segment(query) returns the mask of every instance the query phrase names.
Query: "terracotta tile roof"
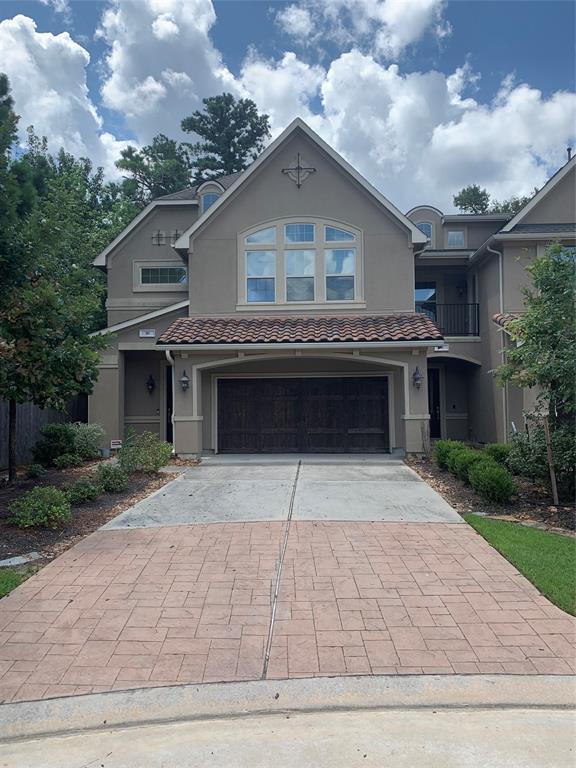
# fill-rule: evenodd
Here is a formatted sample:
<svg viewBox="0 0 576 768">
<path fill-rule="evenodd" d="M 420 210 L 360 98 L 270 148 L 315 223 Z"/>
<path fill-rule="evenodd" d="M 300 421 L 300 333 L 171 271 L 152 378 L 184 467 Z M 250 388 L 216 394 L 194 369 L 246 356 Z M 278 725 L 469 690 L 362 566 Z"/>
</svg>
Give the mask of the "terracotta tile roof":
<svg viewBox="0 0 576 768">
<path fill-rule="evenodd" d="M 190 317 L 177 319 L 158 339 L 158 344 L 194 344 L 291 343 L 439 341 L 443 340 L 442 334 L 430 318 L 422 314 L 405 314 L 407 315 L 300 316 Z"/>
<path fill-rule="evenodd" d="M 506 324 L 511 321 L 518 319 L 519 315 L 518 313 L 497 313 L 492 316 L 493 322 L 499 326 L 505 329 Z"/>
</svg>

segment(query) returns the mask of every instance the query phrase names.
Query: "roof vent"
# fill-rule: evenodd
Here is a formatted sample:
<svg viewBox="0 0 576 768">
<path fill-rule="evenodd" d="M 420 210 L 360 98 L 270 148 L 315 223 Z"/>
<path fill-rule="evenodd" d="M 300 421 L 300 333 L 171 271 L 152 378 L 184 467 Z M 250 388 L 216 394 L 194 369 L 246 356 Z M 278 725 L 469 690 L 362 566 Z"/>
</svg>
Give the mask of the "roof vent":
<svg viewBox="0 0 576 768">
<path fill-rule="evenodd" d="M 568 162 L 571 160 L 572 154 L 572 147 L 568 146 L 566 152 L 567 150 L 567 154 Z"/>
</svg>

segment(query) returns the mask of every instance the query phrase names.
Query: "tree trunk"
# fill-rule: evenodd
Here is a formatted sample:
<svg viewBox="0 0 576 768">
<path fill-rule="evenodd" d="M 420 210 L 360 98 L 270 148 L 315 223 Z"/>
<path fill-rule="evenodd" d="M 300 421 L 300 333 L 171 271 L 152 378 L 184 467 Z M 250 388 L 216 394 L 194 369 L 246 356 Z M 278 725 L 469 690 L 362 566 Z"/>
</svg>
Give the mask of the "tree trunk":
<svg viewBox="0 0 576 768">
<path fill-rule="evenodd" d="M 559 502 L 555 470 L 554 466 L 550 435 L 548 418 L 544 416 L 543 424 L 549 470 L 553 502 L 555 506 L 558 506 Z"/>
<path fill-rule="evenodd" d="M 16 401 L 10 398 L 9 403 L 8 458 L 8 478 L 9 482 L 14 482 L 16 478 L 16 427 L 17 405 Z"/>
</svg>

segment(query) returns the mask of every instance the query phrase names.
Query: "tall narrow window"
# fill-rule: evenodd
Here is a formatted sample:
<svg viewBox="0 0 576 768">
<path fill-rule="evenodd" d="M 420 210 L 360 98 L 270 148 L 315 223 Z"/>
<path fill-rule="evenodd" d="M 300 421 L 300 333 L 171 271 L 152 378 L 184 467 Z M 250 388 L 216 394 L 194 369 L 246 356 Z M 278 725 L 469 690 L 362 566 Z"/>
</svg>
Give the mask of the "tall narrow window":
<svg viewBox="0 0 576 768">
<path fill-rule="evenodd" d="M 325 251 L 326 291 L 326 301 L 341 301 L 354 300 L 355 296 L 355 267 L 356 253 L 355 249 L 348 249 L 341 248 L 337 249 L 330 249 Z"/>
<path fill-rule="evenodd" d="M 286 250 L 285 255 L 286 287 L 286 300 L 289 302 L 303 302 L 314 301 L 315 295 L 315 256 L 316 252 L 313 250 Z"/>
<path fill-rule="evenodd" d="M 217 201 L 220 195 L 217 193 L 204 193 L 201 198 L 202 202 L 202 214 Z"/>
<path fill-rule="evenodd" d="M 432 241 L 432 223 L 428 222 L 421 222 L 416 225 L 426 236 L 430 245 Z"/>
<path fill-rule="evenodd" d="M 246 251 L 246 258 L 247 292 L 247 301 L 253 303 L 271 303 L 275 302 L 276 293 L 275 289 L 276 271 L 276 251 L 257 250 L 259 251 Z"/>
</svg>

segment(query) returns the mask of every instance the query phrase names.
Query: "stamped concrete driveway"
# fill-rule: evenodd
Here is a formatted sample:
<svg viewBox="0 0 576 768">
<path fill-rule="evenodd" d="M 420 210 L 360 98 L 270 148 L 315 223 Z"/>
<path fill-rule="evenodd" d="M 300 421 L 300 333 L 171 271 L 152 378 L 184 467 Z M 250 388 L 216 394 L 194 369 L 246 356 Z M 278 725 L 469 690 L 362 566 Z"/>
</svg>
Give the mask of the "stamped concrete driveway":
<svg viewBox="0 0 576 768">
<path fill-rule="evenodd" d="M 385 459 L 280 457 L 267 461 L 248 459 L 207 460 L 70 549 L 0 602 L 0 702 L 186 683 L 365 674 L 572 674 L 575 670 L 575 620 L 556 608 L 463 521 L 433 490 L 400 462 Z"/>
</svg>

